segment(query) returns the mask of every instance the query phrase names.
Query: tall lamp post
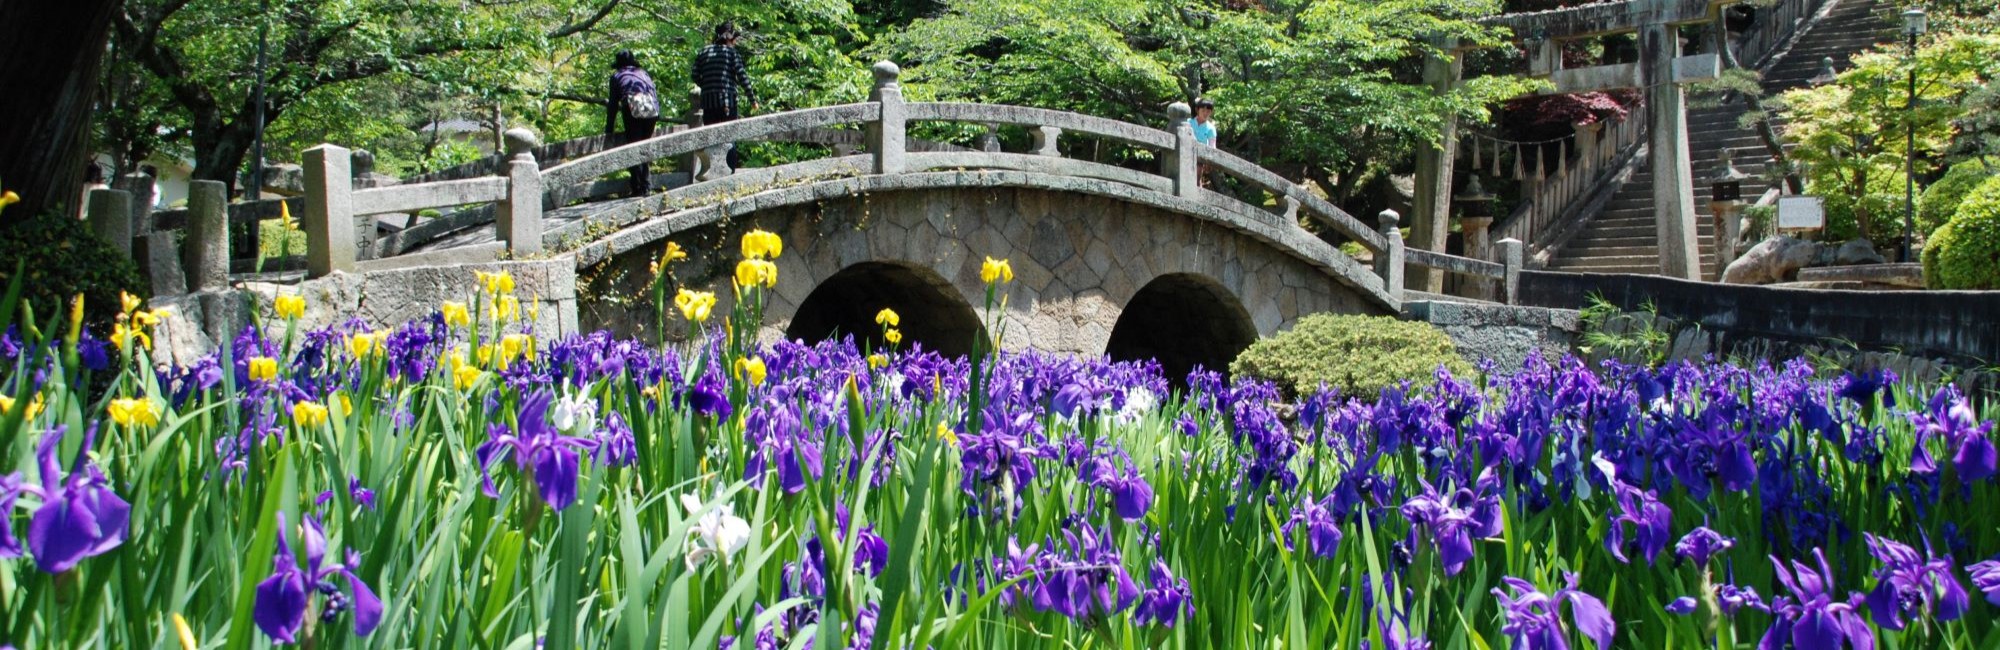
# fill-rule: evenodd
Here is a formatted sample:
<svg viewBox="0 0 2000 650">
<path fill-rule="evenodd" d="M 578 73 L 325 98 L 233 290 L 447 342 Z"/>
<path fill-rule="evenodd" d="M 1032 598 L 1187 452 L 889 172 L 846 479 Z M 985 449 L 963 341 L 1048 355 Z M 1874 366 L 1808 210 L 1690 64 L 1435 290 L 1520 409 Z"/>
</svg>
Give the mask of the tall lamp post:
<svg viewBox="0 0 2000 650">
<path fill-rule="evenodd" d="M 1906 106 L 1906 207 L 1899 261 L 1907 263 L 1911 260 L 1911 247 L 1913 236 L 1914 198 L 1914 176 L 1915 170 L 1914 147 L 1916 87 L 1916 50 L 1918 38 L 1927 30 L 1927 15 L 1922 8 L 1912 8 L 1903 13 L 1905 34 L 1907 38 L 1910 65 Z"/>
</svg>

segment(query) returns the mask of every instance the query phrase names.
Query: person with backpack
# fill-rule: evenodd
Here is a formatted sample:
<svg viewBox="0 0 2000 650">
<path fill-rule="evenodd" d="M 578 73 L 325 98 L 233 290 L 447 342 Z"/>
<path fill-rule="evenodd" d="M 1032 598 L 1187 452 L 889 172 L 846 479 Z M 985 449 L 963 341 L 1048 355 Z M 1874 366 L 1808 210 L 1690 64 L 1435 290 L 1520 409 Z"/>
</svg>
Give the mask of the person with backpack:
<svg viewBox="0 0 2000 650">
<path fill-rule="evenodd" d="M 661 107 L 656 88 L 650 76 L 639 64 L 634 53 L 628 50 L 618 52 L 615 56 L 613 73 L 610 78 L 604 132 L 607 142 L 607 148 L 639 142 L 651 138 L 660 117 Z M 641 196 L 650 192 L 650 164 L 642 163 L 630 169 L 630 187 L 632 196 Z M 624 123 L 623 137 L 614 141 L 612 137 L 616 131 L 616 121 L 622 114 Z"/>
<path fill-rule="evenodd" d="M 692 65 L 691 78 L 701 89 L 701 107 L 704 125 L 720 124 L 740 118 L 738 88 L 754 109 L 759 107 L 748 77 L 744 59 L 735 47 L 740 35 L 732 22 L 724 22 L 715 27 L 713 41 L 698 52 Z M 740 157 L 733 147 L 729 153 L 729 165 L 733 168 L 740 167 Z"/>
</svg>

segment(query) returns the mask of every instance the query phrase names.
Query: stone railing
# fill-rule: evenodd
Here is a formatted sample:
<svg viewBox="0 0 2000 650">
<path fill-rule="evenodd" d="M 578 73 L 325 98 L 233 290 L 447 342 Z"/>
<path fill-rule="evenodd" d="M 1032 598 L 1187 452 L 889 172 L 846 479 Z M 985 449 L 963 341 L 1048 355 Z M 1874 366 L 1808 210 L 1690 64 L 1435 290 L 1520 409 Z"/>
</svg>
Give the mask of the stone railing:
<svg viewBox="0 0 2000 650">
<path fill-rule="evenodd" d="M 1185 104 L 1174 104 L 1169 111 L 1170 131 L 1074 113 L 1025 107 L 952 103 L 907 103 L 902 100 L 896 65 L 886 62 L 875 65 L 876 82 L 869 101 L 756 116 L 726 123 L 676 131 L 543 168 L 534 160 L 532 134 L 518 130 L 509 134 L 510 163 L 506 175 L 354 191 L 345 184 L 347 150 L 327 144 L 307 151 L 308 197 L 303 224 L 308 234 L 309 274 L 491 260 L 502 255 L 532 255 L 544 245 L 543 216 L 545 193 L 556 188 L 575 187 L 639 164 L 685 156 L 694 157 L 689 183 L 660 199 L 662 207 L 698 194 L 762 187 L 777 179 L 834 176 L 911 174 L 962 169 L 1022 171 L 1104 181 L 1136 191 L 1148 191 L 1247 217 L 1259 238 L 1290 244 L 1319 241 L 1298 224 L 1308 218 L 1370 251 L 1375 267 L 1364 288 L 1395 304 L 1403 298 L 1402 274 L 1406 262 L 1501 282 L 1508 297 L 1519 265 L 1519 243 L 1502 243 L 1504 263 L 1433 253 L 1409 254 L 1403 247 L 1393 211 L 1374 229 L 1293 182 L 1241 158 L 1195 142 Z M 351 225 L 361 216 L 478 203 L 494 204 L 497 238 L 489 243 L 361 262 L 355 260 Z M 836 156 L 764 169 L 734 170 L 727 164 L 729 148 L 741 143 L 858 126 L 860 154 L 836 142 Z M 910 122 L 954 122 L 1026 127 L 1034 142 L 1026 153 L 1001 152 L 992 136 L 977 151 L 914 147 L 907 134 Z M 1066 157 L 1058 145 L 1066 133 L 1152 151 L 1161 163 L 1157 173 Z M 1276 200 L 1241 200 L 1203 188 L 1199 174 L 1204 165 Z M 1362 268 L 1335 251 L 1325 254 L 1336 267 Z"/>
<path fill-rule="evenodd" d="M 1635 106 L 1624 118 L 1575 126 L 1575 137 L 1561 144 L 1552 169 L 1547 159 L 1538 159 L 1532 171 L 1522 174 L 1522 202 L 1493 228 L 1493 236 L 1518 240 L 1539 246 L 1556 230 L 1579 212 L 1580 202 L 1595 189 L 1603 187 L 1622 166 L 1633 149 L 1645 142 L 1646 105 Z"/>
<path fill-rule="evenodd" d="M 1738 61 L 1746 68 L 1755 70 L 1762 69 L 1770 64 L 1803 25 L 1825 4 L 1827 0 L 1779 0 L 1771 6 L 1755 8 L 1756 15 L 1754 23 L 1738 37 L 1734 45 Z"/>
</svg>

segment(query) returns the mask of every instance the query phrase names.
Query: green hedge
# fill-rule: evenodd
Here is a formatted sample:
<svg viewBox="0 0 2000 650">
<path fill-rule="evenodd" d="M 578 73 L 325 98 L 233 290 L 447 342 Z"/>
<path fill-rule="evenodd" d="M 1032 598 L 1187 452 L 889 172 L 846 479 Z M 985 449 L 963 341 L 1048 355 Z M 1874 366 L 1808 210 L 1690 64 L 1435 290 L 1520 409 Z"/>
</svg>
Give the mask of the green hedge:
<svg viewBox="0 0 2000 650">
<path fill-rule="evenodd" d="M 1311 394 L 1323 384 L 1344 394 L 1372 398 L 1383 389 L 1399 385 L 1405 379 L 1422 388 L 1433 384 L 1435 371 L 1441 364 L 1460 376 L 1468 376 L 1472 369 L 1458 354 L 1447 334 L 1428 323 L 1405 321 L 1386 316 L 1316 314 L 1301 318 L 1292 329 L 1254 343 L 1233 361 L 1229 369 L 1236 376 L 1269 379 L 1293 395 Z"/>
<path fill-rule="evenodd" d="M 1948 224 L 1934 235 L 1925 252 L 1927 280 L 1934 287 L 1948 289 L 2000 289 L 2000 175 L 1987 179 L 1967 195 Z"/>
<path fill-rule="evenodd" d="M 38 320 L 45 320 L 57 313 L 77 294 L 83 294 L 86 302 L 86 321 L 105 327 L 119 311 L 121 291 L 150 298 L 149 283 L 130 258 L 98 238 L 85 222 L 66 215 L 44 214 L 0 228 L 0 287 L 5 287 L 11 280 L 19 263 L 25 267 L 24 299 L 29 300 Z"/>
<path fill-rule="evenodd" d="M 1950 220 L 1968 194 L 1996 173 L 1979 160 L 1969 160 L 1953 166 L 1940 178 L 1925 189 L 1920 197 L 1917 229 L 1919 233 L 1931 234 Z"/>
</svg>

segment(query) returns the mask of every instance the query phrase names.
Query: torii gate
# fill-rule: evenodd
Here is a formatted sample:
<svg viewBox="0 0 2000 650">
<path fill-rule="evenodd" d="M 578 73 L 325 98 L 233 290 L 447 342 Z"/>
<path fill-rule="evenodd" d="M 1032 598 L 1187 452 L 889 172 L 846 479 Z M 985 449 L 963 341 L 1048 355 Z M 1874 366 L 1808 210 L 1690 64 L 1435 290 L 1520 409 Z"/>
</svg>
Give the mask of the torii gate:
<svg viewBox="0 0 2000 650">
<path fill-rule="evenodd" d="M 1682 84 L 1717 78 L 1721 60 L 1716 53 L 1682 56 L 1678 29 L 1684 25 L 1718 22 L 1722 9 L 1741 0 L 1622 0 L 1540 12 L 1501 15 L 1482 20 L 1483 25 L 1508 27 L 1529 46 L 1529 76 L 1547 78 L 1555 84 L 1551 93 L 1570 93 L 1642 88 L 1648 105 L 1651 166 L 1654 174 L 1654 197 L 1662 276 L 1700 280 L 1693 182 Z M 1449 222 L 1453 161 L 1456 156 L 1456 123 L 1448 116 L 1441 130 L 1442 146 L 1420 150 L 1417 165 L 1415 218 L 1410 246 L 1442 251 Z M 1561 66 L 1561 42 L 1627 32 L 1639 33 L 1639 62 L 1566 69 Z M 1431 57 L 1425 67 L 1425 82 L 1443 91 L 1460 81 L 1463 46 L 1443 42 L 1446 57 Z M 1411 283 L 1434 292 L 1442 289 L 1442 275 L 1426 270 Z"/>
</svg>

